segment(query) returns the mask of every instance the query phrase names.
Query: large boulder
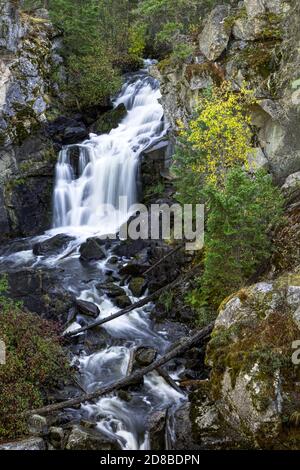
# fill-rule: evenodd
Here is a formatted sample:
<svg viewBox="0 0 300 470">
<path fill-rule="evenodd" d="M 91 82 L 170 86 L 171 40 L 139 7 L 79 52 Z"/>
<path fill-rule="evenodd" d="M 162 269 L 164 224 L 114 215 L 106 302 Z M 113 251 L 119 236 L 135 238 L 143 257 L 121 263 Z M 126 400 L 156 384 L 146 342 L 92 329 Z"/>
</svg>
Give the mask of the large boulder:
<svg viewBox="0 0 300 470">
<path fill-rule="evenodd" d="M 76 125 L 66 127 L 64 130 L 62 142 L 65 145 L 74 144 L 79 142 L 87 138 L 88 137 L 87 130 L 83 123 L 76 123 Z"/>
<path fill-rule="evenodd" d="M 145 291 L 146 287 L 146 283 L 144 278 L 140 277 L 133 277 L 130 282 L 129 284 L 129 288 L 131 291 L 134 297 L 138 297 L 142 296 Z"/>
<path fill-rule="evenodd" d="M 282 186 L 282 190 L 284 194 L 288 201 L 292 201 L 298 199 L 300 196 L 300 171 L 293 173 L 287 177 L 283 185 Z"/>
<path fill-rule="evenodd" d="M 124 309 L 131 306 L 132 305 L 131 301 L 127 295 L 121 295 L 123 296 L 119 296 L 114 299 L 114 304 L 115 302 L 116 306 L 120 308 L 120 309 Z"/>
<path fill-rule="evenodd" d="M 289 2 L 282 0 L 244 0 L 244 4 L 248 17 L 251 18 L 257 17 L 269 12 L 270 13 L 279 15 L 286 11 L 288 11 L 289 7 Z"/>
<path fill-rule="evenodd" d="M 29 432 L 31 435 L 40 436 L 40 437 L 45 436 L 48 432 L 48 425 L 47 420 L 45 417 L 38 415 L 31 415 L 28 421 L 28 428 Z"/>
<path fill-rule="evenodd" d="M 36 243 L 33 247 L 33 254 L 37 256 L 50 256 L 58 254 L 64 250 L 73 239 L 72 237 L 63 234 L 59 234 L 49 239 Z"/>
<path fill-rule="evenodd" d="M 282 25 L 281 25 L 283 14 L 289 11 L 290 5 L 283 0 L 244 0 L 244 6 L 239 11 L 234 21 L 233 30 L 234 38 L 249 41 L 253 41 L 260 38 L 268 40 L 281 38 L 282 32 Z"/>
<path fill-rule="evenodd" d="M 60 144 L 65 145 L 75 144 L 80 142 L 88 137 L 88 133 L 87 129 L 82 121 L 71 117 L 64 116 L 60 116 L 49 124 L 47 128 L 48 133 L 51 138 L 56 142 Z"/>
<path fill-rule="evenodd" d="M 63 324 L 67 322 L 68 312 L 74 305 L 74 298 L 62 285 L 60 275 L 64 275 L 59 271 L 52 271 L 36 270 L 32 268 L 26 268 L 15 272 L 8 272 L 9 292 L 9 296 L 17 301 L 21 301 L 27 309 L 34 313 L 36 313 L 44 318 L 58 321 Z"/>
<path fill-rule="evenodd" d="M 94 318 L 98 317 L 100 313 L 100 311 L 97 305 L 91 302 L 85 301 L 80 299 L 76 299 L 76 305 L 78 313 Z"/>
<path fill-rule="evenodd" d="M 137 364 L 142 367 L 150 365 L 155 360 L 157 355 L 157 351 L 153 349 L 149 348 L 141 347 L 135 353 L 134 359 Z"/>
<path fill-rule="evenodd" d="M 117 441 L 113 441 L 113 440 L 105 436 L 99 432 L 89 429 L 83 428 L 75 424 L 72 429 L 67 441 L 66 450 L 92 450 L 96 451 L 107 450 L 111 451 L 114 450 L 120 450 L 120 447 Z"/>
<path fill-rule="evenodd" d="M 227 27 L 225 20 L 230 14 L 231 8 L 227 5 L 219 5 L 211 12 L 205 24 L 204 28 L 199 37 L 199 47 L 200 51 L 208 60 L 213 61 L 219 58 L 224 51 L 227 47 L 231 33 L 230 28 Z"/>
<path fill-rule="evenodd" d="M 103 293 L 104 293 L 110 298 L 115 298 L 121 296 L 122 296 L 126 293 L 125 292 L 122 287 L 119 286 L 112 282 L 109 282 L 105 283 L 101 283 L 96 286 L 97 290 L 98 290 Z"/>
<path fill-rule="evenodd" d="M 86 242 L 81 245 L 80 250 L 80 260 L 88 262 L 93 261 L 101 260 L 106 258 L 106 255 L 102 245 L 104 244 L 103 240 L 96 238 L 90 238 L 86 240 Z"/>
<path fill-rule="evenodd" d="M 212 337 L 207 350 L 207 362 L 212 369 L 209 383 L 206 385 L 205 395 L 211 407 L 210 416 L 215 415 L 221 431 L 228 427 L 237 433 L 252 447 L 267 449 L 298 448 L 300 441 L 300 432 L 295 423 L 300 403 L 298 387 L 300 371 L 293 361 L 293 342 L 299 340 L 300 330 L 299 316 L 300 296 L 300 277 L 297 273 L 284 275 L 273 281 L 261 282 L 239 292 L 228 299 L 221 305 Z M 204 410 L 202 397 L 201 401 L 196 398 L 193 407 L 193 422 L 194 430 L 200 439 L 204 432 L 208 436 L 215 431 L 216 419 L 212 420 L 211 426 L 205 418 L 205 430 L 203 425 Z M 228 444 L 228 449 L 238 445 L 236 441 Z"/>
</svg>

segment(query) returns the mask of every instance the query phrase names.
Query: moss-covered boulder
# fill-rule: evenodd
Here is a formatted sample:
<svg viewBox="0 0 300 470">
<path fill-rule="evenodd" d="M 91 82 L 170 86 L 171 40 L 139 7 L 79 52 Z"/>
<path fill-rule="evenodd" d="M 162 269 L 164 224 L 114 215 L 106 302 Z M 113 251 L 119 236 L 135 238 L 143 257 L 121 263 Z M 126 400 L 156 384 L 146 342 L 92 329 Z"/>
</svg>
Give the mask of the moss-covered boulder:
<svg viewBox="0 0 300 470">
<path fill-rule="evenodd" d="M 294 449 L 300 446 L 300 431 L 296 417 L 299 415 L 300 399 L 299 387 L 300 375 L 300 367 L 293 363 L 293 342 L 300 339 L 300 274 L 294 273 L 281 276 L 275 281 L 261 282 L 241 291 L 225 301 L 221 305 L 212 337 L 207 349 L 207 362 L 211 368 L 211 375 L 205 391 L 205 395 L 218 415 L 218 425 L 224 430 L 229 427 L 239 433 L 247 444 L 256 448 Z M 194 431 L 200 440 L 203 434 L 209 434 L 209 429 L 203 429 L 203 415 L 207 410 L 203 409 L 203 402 L 195 394 L 192 410 Z M 231 442 L 228 447 L 235 447 Z M 215 433 L 213 427 L 210 432 Z"/>
<path fill-rule="evenodd" d="M 144 292 L 146 288 L 146 283 L 144 278 L 140 277 L 133 277 L 130 282 L 129 285 L 129 287 L 134 297 L 140 297 Z"/>
<path fill-rule="evenodd" d="M 122 103 L 115 108 L 103 114 L 91 127 L 91 132 L 98 134 L 102 134 L 109 133 L 112 129 L 117 128 L 120 123 L 126 115 L 127 111 L 125 105 Z"/>
</svg>

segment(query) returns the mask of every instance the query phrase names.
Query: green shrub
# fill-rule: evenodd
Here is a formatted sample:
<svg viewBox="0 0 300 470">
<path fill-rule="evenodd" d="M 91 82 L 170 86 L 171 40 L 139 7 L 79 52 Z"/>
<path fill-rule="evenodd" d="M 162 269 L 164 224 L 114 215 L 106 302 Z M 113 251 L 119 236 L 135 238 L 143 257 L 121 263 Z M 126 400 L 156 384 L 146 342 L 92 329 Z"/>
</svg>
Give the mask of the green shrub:
<svg viewBox="0 0 300 470">
<path fill-rule="evenodd" d="M 136 2 L 131 0 L 52 0 L 48 1 L 38 0 L 20 0 L 19 4 L 22 9 L 33 14 L 35 9 L 44 6 L 48 8 L 52 23 L 63 33 L 63 46 L 61 52 L 65 60 L 67 76 L 63 91 L 68 94 L 68 103 L 73 106 L 86 107 L 105 103 L 107 99 L 117 91 L 121 84 L 121 75 L 123 71 L 138 65 L 138 55 L 144 46 L 138 44 L 138 38 L 130 33 L 131 17 L 131 11 Z"/>
<path fill-rule="evenodd" d="M 69 372 L 69 367 L 60 342 L 58 328 L 52 323 L 41 319 L 37 316 L 23 310 L 22 306 L 8 299 L 5 294 L 8 288 L 6 277 L 1 277 L 0 282 L 0 336 L 6 347 L 6 365 L 0 365 L 0 440 L 18 437 L 26 433 L 26 420 L 20 415 L 25 411 L 43 405 L 47 390 L 58 385 Z"/>
<path fill-rule="evenodd" d="M 221 190 L 212 185 L 208 185 L 204 192 L 206 197 L 208 210 L 205 251 L 204 272 L 201 282 L 201 299 L 217 308 L 224 298 L 245 284 L 250 277 L 256 272 L 261 263 L 271 256 L 271 241 L 268 235 L 269 228 L 279 221 L 283 210 L 283 198 L 279 189 L 273 185 L 271 176 L 262 171 L 258 171 L 253 178 L 240 168 L 235 168 L 229 172 L 225 182 L 225 188 Z"/>
</svg>

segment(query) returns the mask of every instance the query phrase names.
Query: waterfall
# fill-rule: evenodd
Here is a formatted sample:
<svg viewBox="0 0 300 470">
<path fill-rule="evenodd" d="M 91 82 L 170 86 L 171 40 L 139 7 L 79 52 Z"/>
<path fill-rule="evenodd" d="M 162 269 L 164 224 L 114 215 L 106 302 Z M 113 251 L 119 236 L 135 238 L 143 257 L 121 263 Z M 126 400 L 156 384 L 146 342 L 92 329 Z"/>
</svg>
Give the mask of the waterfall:
<svg viewBox="0 0 300 470">
<path fill-rule="evenodd" d="M 129 207 L 137 201 L 137 176 L 140 153 L 163 136 L 166 131 L 163 119 L 163 108 L 159 102 L 160 94 L 158 82 L 149 76 L 146 70 L 133 75 L 124 85 L 119 95 L 114 101 L 114 108 L 123 103 L 127 110 L 127 114 L 118 127 L 107 134 L 100 135 L 90 134 L 90 138 L 76 147 L 77 171 L 74 170 L 74 145 L 62 148 L 56 168 L 56 177 L 54 193 L 54 208 L 53 227 L 77 233 L 84 229 L 91 230 L 95 233 L 103 235 L 117 232 L 120 225 L 126 221 L 130 215 Z M 127 205 L 120 207 L 118 199 L 122 196 L 127 198 Z"/>
<path fill-rule="evenodd" d="M 97 262 L 88 264 L 80 262 L 79 248 L 88 235 L 114 235 L 130 215 L 129 206 L 137 201 L 137 172 L 141 153 L 162 137 L 168 131 L 163 119 L 163 109 L 159 102 L 160 95 L 159 83 L 147 74 L 147 69 L 130 76 L 114 101 L 114 106 L 124 103 L 128 113 L 118 127 L 108 134 L 100 135 L 91 134 L 89 139 L 78 145 L 65 146 L 60 153 L 56 169 L 56 179 L 53 200 L 54 209 L 53 228 L 41 236 L 21 241 L 6 250 L 0 258 L 0 271 L 7 273 L 8 269 L 17 271 L 22 267 L 49 269 L 56 275 L 61 286 L 81 300 L 91 302 L 99 307 L 99 319 L 106 318 L 120 310 L 113 300 L 98 286 L 108 280 L 121 288 L 119 269 L 123 261 L 121 257 L 116 264 L 110 264 L 112 249 L 107 247 L 107 258 Z M 123 450 L 149 449 L 151 440 L 148 430 L 148 419 L 157 411 L 176 408 L 185 400 L 185 396 L 172 388 L 157 371 L 146 375 L 142 384 L 125 394 L 112 393 L 93 402 L 82 403 L 80 409 L 68 410 L 77 422 L 83 419 L 92 421 L 99 432 L 118 442 Z M 127 376 L 130 359 L 139 347 L 153 348 L 159 354 L 163 354 L 170 345 L 167 331 L 162 325 L 158 332 L 153 327 L 153 322 L 149 316 L 153 306 L 149 304 L 105 324 L 101 330 L 107 338 L 104 345 L 99 334 L 99 345 L 95 345 L 96 336 L 92 335 L 95 351 L 88 346 L 89 340 L 83 343 L 73 354 L 72 362 L 78 365 L 80 379 L 85 390 L 90 392 Z M 74 235 L 68 245 L 63 247 L 54 255 L 34 255 L 33 246 L 64 232 Z M 93 320 L 77 311 L 74 318 L 72 313 L 66 331 L 74 331 Z M 126 285 L 122 282 L 123 292 L 133 304 L 136 300 L 126 280 Z M 127 208 L 119 207 L 120 196 L 127 197 Z M 170 366 L 170 375 L 177 379 L 177 366 Z M 17 250 L 18 243 L 22 250 Z"/>
</svg>

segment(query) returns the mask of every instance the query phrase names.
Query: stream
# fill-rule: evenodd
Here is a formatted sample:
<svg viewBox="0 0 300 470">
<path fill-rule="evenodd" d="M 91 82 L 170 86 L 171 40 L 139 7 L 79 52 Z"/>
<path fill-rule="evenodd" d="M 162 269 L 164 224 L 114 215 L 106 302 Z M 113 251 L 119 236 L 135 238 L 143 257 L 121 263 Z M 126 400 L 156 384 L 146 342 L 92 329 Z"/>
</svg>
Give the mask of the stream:
<svg viewBox="0 0 300 470">
<path fill-rule="evenodd" d="M 78 159 L 75 166 L 72 158 L 74 145 L 62 149 L 58 158 L 53 199 L 53 227 L 43 235 L 22 241 L 16 250 L 16 242 L 0 255 L 0 268 L 1 272 L 16 271 L 24 268 L 59 270 L 63 273 L 60 279 L 62 286 L 77 298 L 97 305 L 100 312 L 98 319 L 106 318 L 119 310 L 113 299 L 96 287 L 110 276 L 116 286 L 121 287 L 132 302 L 137 301 L 126 283 L 122 284 L 116 273 L 116 268 L 112 261 L 112 246 L 105 244 L 106 255 L 104 259 L 86 264 L 80 262 L 79 248 L 88 238 L 98 236 L 117 233 L 121 225 L 131 217 L 130 206 L 138 201 L 138 171 L 140 154 L 166 134 L 168 127 L 164 121 L 158 81 L 149 76 L 147 68 L 152 62 L 145 60 L 145 69 L 128 75 L 120 93 L 113 102 L 115 107 L 123 103 L 127 110 L 127 114 L 118 127 L 108 134 L 100 135 L 91 134 L 89 139 L 77 145 Z M 78 410 L 67 410 L 75 417 L 96 422 L 96 428 L 102 433 L 117 440 L 123 450 L 150 449 L 148 420 L 154 412 L 168 409 L 169 423 L 166 434 L 166 442 L 172 442 L 172 413 L 186 400 L 185 396 L 170 386 L 156 371 L 144 377 L 144 382 L 131 390 L 129 400 L 116 393 L 106 396 L 93 403 L 83 403 Z M 103 328 L 108 339 L 105 346 L 102 341 L 92 354 L 84 349 L 73 355 L 73 362 L 78 368 L 82 388 L 90 393 L 127 375 L 133 351 L 140 347 L 152 348 L 162 355 L 170 345 L 166 331 L 155 329 L 149 315 L 154 305 L 150 304 L 105 324 Z M 71 240 L 55 255 L 34 255 L 33 245 L 62 234 L 69 236 Z M 73 331 L 95 320 L 78 313 L 67 326 L 67 331 Z M 173 367 L 168 373 L 176 380 L 180 371 Z M 127 205 L 119 205 L 120 196 L 127 198 Z M 127 263 L 122 257 L 118 263 Z"/>
</svg>

